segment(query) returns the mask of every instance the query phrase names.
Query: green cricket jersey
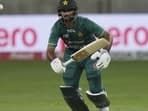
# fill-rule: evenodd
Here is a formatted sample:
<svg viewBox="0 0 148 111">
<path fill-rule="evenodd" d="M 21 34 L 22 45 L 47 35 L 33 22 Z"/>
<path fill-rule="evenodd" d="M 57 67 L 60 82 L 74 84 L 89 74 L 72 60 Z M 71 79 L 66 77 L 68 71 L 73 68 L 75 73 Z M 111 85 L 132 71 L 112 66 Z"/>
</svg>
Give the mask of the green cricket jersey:
<svg viewBox="0 0 148 111">
<path fill-rule="evenodd" d="M 61 38 L 62 38 L 62 39 L 69 49 L 75 49 L 77 50 L 81 48 L 85 45 L 86 45 L 91 42 L 95 40 L 95 36 L 98 37 L 100 37 L 104 32 L 103 28 L 102 28 L 98 25 L 92 21 L 87 18 L 79 16 L 77 16 L 74 21 L 74 25 L 72 29 L 71 27 L 70 29 L 65 27 L 64 22 L 63 24 L 62 19 L 60 19 L 53 25 L 49 39 L 48 44 L 54 47 L 58 46 L 57 45 L 58 39 Z"/>
<path fill-rule="evenodd" d="M 52 28 L 52 30 L 49 39 L 48 44 L 53 47 L 56 47 L 59 38 L 62 38 L 65 43 L 67 46 L 66 51 L 65 49 L 64 54 L 63 61 L 66 61 L 70 59 L 71 58 L 71 54 L 73 54 L 73 53 L 89 43 L 95 40 L 95 35 L 96 37 L 100 37 L 104 34 L 104 30 L 100 26 L 96 24 L 92 21 L 88 19 L 83 17 L 77 16 L 74 21 L 74 27 L 69 29 L 68 27 L 67 29 L 62 21 L 62 19 L 60 19 L 56 22 Z M 85 69 L 87 78 L 89 82 L 89 90 L 92 92 L 100 92 L 103 88 L 101 78 L 101 72 L 97 70 L 94 66 L 94 65 L 96 62 L 96 60 L 91 60 L 89 57 L 84 60 L 79 62 L 74 62 L 66 66 L 66 69 L 63 75 L 64 84 L 67 86 L 71 86 L 75 88 L 77 88 L 79 87 L 79 83 L 80 77 L 82 73 L 83 69 Z"/>
</svg>

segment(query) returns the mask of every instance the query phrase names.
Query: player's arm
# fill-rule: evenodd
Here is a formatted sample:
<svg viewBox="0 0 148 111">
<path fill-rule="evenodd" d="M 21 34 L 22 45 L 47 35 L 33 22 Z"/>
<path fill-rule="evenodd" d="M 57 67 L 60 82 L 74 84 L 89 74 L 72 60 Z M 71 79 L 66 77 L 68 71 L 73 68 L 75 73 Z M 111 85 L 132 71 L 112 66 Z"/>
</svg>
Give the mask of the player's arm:
<svg viewBox="0 0 148 111">
<path fill-rule="evenodd" d="M 55 52 L 55 48 L 57 48 L 49 44 L 47 48 L 47 58 L 50 63 L 50 65 L 54 72 L 58 73 L 59 74 L 64 72 L 65 71 L 65 67 L 63 65 L 62 61 L 58 58 L 57 57 Z"/>
<path fill-rule="evenodd" d="M 50 63 L 53 59 L 57 58 L 56 57 L 55 50 L 55 47 L 48 45 L 47 50 L 47 58 Z"/>
<path fill-rule="evenodd" d="M 52 28 L 50 36 L 48 41 L 47 52 L 47 58 L 50 63 L 50 65 L 54 72 L 59 73 L 63 73 L 65 69 L 65 68 L 62 63 L 60 59 L 56 57 L 56 55 L 55 51 L 60 35 L 59 30 L 61 29 L 58 28 L 58 24 L 56 23 Z"/>
<path fill-rule="evenodd" d="M 108 32 L 105 31 L 103 32 L 102 33 L 98 38 L 104 38 L 110 43 L 107 47 L 103 48 L 109 51 L 110 51 L 112 45 L 113 39 Z"/>
<path fill-rule="evenodd" d="M 108 41 L 109 41 L 110 44 L 106 47 L 103 49 L 107 49 L 109 51 L 111 49 L 112 43 L 112 39 L 109 33 L 107 32 L 100 26 L 94 22 L 86 18 L 84 24 L 83 24 L 85 28 L 85 30 L 86 30 L 90 33 L 94 35 L 95 37 L 100 38 L 104 38 Z"/>
<path fill-rule="evenodd" d="M 50 63 L 50 65 L 54 72 L 58 73 L 59 74 L 64 72 L 65 71 L 65 67 L 63 65 L 62 61 L 58 58 L 57 57 L 55 51 L 57 45 L 55 44 L 57 44 L 57 40 L 56 39 L 53 43 L 52 37 L 50 40 L 49 38 L 49 41 L 47 49 L 47 58 Z"/>
<path fill-rule="evenodd" d="M 59 30 L 59 26 L 57 21 L 53 26 L 51 30 L 50 36 L 49 37 L 47 49 L 47 58 L 49 61 L 50 63 L 55 57 L 56 59 L 55 49 L 57 45 L 60 35 Z"/>
</svg>

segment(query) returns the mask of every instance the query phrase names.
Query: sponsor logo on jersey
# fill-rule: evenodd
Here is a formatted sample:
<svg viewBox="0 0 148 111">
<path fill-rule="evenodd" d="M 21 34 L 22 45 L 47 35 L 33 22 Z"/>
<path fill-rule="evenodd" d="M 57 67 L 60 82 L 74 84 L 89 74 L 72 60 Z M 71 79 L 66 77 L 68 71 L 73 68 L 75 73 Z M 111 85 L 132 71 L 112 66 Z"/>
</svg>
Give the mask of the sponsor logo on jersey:
<svg viewBox="0 0 148 111">
<path fill-rule="evenodd" d="M 73 33 L 77 32 L 73 29 L 67 29 L 67 32 Z"/>
<path fill-rule="evenodd" d="M 69 38 L 69 34 L 63 34 L 63 38 Z"/>
<path fill-rule="evenodd" d="M 79 37 L 83 37 L 85 35 L 81 32 L 79 32 L 77 33 Z"/>
</svg>

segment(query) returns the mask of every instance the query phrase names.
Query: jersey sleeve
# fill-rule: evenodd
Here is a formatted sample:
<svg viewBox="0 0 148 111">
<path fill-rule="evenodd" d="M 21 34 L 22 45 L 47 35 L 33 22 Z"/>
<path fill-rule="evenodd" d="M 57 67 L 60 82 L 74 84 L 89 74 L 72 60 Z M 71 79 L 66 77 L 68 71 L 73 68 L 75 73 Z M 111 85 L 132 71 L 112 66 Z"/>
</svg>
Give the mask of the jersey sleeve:
<svg viewBox="0 0 148 111">
<path fill-rule="evenodd" d="M 101 35 L 103 35 L 105 31 L 103 28 L 94 22 L 86 18 L 85 23 L 85 28 L 87 31 L 89 33 L 96 36 L 97 37 L 101 37 Z"/>
<path fill-rule="evenodd" d="M 48 45 L 54 47 L 56 47 L 60 36 L 59 35 L 59 30 L 57 24 L 54 24 L 51 30 L 51 31 L 48 41 Z"/>
</svg>

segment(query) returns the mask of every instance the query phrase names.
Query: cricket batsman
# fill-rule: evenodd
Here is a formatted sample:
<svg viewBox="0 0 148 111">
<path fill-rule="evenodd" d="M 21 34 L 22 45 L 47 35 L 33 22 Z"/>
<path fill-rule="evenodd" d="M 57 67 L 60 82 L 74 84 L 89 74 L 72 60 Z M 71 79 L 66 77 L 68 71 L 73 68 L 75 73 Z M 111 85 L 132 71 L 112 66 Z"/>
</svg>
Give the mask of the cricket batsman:
<svg viewBox="0 0 148 111">
<path fill-rule="evenodd" d="M 48 59 L 50 63 L 51 67 L 55 73 L 58 73 L 63 75 L 63 80 L 64 84 L 60 87 L 60 89 L 64 98 L 64 99 L 72 111 L 90 111 L 88 107 L 84 101 L 83 98 L 80 93 L 79 88 L 79 84 L 82 73 L 84 69 L 86 73 L 85 72 L 88 82 L 89 88 L 86 92 L 86 94 L 89 99 L 98 109 L 98 111 L 109 111 L 109 107 L 110 103 L 106 92 L 101 79 L 101 71 L 109 66 L 111 59 L 109 52 L 111 48 L 112 44 L 112 39 L 108 33 L 100 26 L 89 19 L 78 15 L 78 9 L 77 4 L 75 0 L 59 0 L 59 3 L 57 9 L 58 14 L 59 18 L 54 24 L 52 28 L 48 43 L 47 54 Z M 109 42 L 109 45 L 106 46 L 97 51 L 81 61 L 77 62 L 77 61 L 72 62 L 67 65 L 63 65 L 64 62 L 70 59 L 72 54 L 79 50 L 83 47 L 89 44 L 97 39 L 100 39 L 103 38 Z M 60 59 L 56 57 L 55 50 L 59 38 L 60 38 L 65 42 L 66 46 L 63 59 Z"/>
</svg>

